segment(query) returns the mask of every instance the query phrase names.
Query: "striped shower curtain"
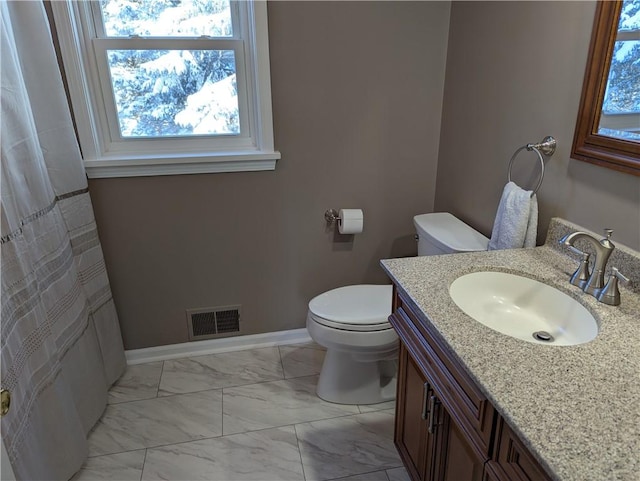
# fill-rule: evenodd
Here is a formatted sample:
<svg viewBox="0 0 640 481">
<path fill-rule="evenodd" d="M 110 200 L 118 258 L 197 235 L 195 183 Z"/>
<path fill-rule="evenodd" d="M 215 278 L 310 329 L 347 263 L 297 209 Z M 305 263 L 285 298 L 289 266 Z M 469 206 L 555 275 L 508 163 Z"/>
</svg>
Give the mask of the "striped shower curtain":
<svg viewBox="0 0 640 481">
<path fill-rule="evenodd" d="M 11 409 L 1 420 L 2 440 L 17 478 L 27 480 L 69 479 L 81 466 L 88 452 L 87 434 L 105 409 L 108 388 L 124 370 L 125 362 L 120 330 L 110 289 L 78 146 L 75 137 L 43 3 L 38 1 L 2 1 L 1 90 L 1 305 L 1 387 L 11 392 Z"/>
</svg>

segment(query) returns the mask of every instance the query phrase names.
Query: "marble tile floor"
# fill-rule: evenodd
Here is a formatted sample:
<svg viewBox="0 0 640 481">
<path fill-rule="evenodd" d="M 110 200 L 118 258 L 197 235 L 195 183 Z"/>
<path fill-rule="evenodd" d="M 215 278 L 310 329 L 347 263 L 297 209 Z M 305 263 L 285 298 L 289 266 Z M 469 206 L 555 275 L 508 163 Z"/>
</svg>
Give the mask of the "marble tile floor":
<svg viewBox="0 0 640 481">
<path fill-rule="evenodd" d="M 319 481 L 330 480 L 353 481 L 409 481 L 393 443 L 394 402 L 371 405 L 342 405 L 325 402 L 316 396 L 315 387 L 325 351 L 314 343 L 245 350 L 129 366 L 124 374 L 109 392 L 109 403 L 102 417 L 89 435 L 89 459 L 71 481 L 106 480 L 114 481 L 189 480 L 228 481 Z"/>
</svg>

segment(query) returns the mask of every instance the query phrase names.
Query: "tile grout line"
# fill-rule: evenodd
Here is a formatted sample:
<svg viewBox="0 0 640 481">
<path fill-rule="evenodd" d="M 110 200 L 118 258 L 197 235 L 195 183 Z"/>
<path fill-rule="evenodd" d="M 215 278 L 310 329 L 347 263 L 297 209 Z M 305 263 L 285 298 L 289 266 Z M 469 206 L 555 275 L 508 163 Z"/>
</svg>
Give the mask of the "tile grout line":
<svg viewBox="0 0 640 481">
<path fill-rule="evenodd" d="M 221 429 L 222 433 L 218 436 L 213 436 L 197 438 L 173 443 L 168 443 L 149 446 L 142 446 L 132 449 L 94 455 L 89 457 L 93 458 L 136 451 L 143 449 L 154 449 L 174 445 L 204 440 L 215 439 L 231 436 L 287 427 L 294 427 L 298 425 L 363 415 L 391 411 L 393 408 L 380 409 L 362 412 L 359 405 L 356 405 L 359 411 L 350 413 L 344 413 L 327 417 L 316 418 L 303 421 L 286 424 L 265 427 L 258 429 L 250 429 L 243 431 L 234 433 L 224 434 L 224 390 L 239 387 L 244 387 L 263 384 L 268 382 L 291 381 L 289 380 L 275 380 L 240 386 L 231 386 L 224 388 L 220 388 L 177 394 L 152 399 L 161 399 L 213 391 L 220 391 L 222 400 L 221 403 Z M 149 399 L 143 399 L 139 400 L 135 400 L 118 403 L 118 405 L 148 401 Z M 313 377 L 311 376 L 301 376 L 304 377 Z"/>
<path fill-rule="evenodd" d="M 146 459 L 148 450 L 149 449 L 145 448 L 144 458 L 143 459 L 142 468 L 140 474 L 140 481 L 142 481 L 143 474 L 144 472 L 144 468 L 146 463 Z"/>
<path fill-rule="evenodd" d="M 388 469 L 379 469 L 371 471 L 344 476 L 341 476 L 337 478 L 331 478 L 323 481 L 341 481 L 352 477 L 370 475 L 376 473 L 384 473 L 385 476 L 388 481 L 390 481 L 390 480 L 387 473 Z M 388 468 L 391 469 L 398 469 L 396 468 Z"/>
<path fill-rule="evenodd" d="M 225 394 L 224 392 L 225 388 L 221 388 L 221 412 L 220 417 L 221 415 L 220 424 L 221 436 L 219 437 L 224 437 L 224 402 Z"/>
<path fill-rule="evenodd" d="M 308 424 L 350 417 L 353 416 L 359 416 L 363 414 L 371 414 L 375 412 L 383 412 L 384 410 L 380 411 L 374 411 L 366 413 L 347 413 L 343 415 L 328 418 L 312 420 L 276 426 L 272 426 L 259 429 L 224 435 L 204 437 L 172 443 L 168 443 L 149 446 L 143 446 L 133 449 L 101 454 L 89 457 L 94 458 L 104 456 L 108 456 L 142 450 L 145 449 L 145 460 L 146 458 L 146 451 L 153 449 L 164 448 L 170 446 L 185 444 L 195 442 L 210 440 L 214 440 L 232 436 L 236 436 L 264 431 L 274 429 L 293 427 L 296 434 L 296 438 L 298 440 L 296 426 L 304 424 Z"/>
<path fill-rule="evenodd" d="M 160 371 L 160 375 L 158 379 L 158 382 L 156 392 L 156 396 L 154 397 L 158 398 L 160 397 L 159 395 L 160 387 L 162 379 L 163 373 L 164 373 L 165 361 L 162 361 L 162 366 Z"/>
<path fill-rule="evenodd" d="M 272 379 L 249 381 L 238 384 L 225 385 L 213 388 L 206 388 L 193 391 L 177 392 L 162 391 L 168 394 L 161 396 L 159 395 L 162 378 L 164 374 L 165 364 L 167 360 L 161 362 L 163 363 L 161 368 L 160 379 L 156 391 L 156 398 L 169 397 L 175 395 L 187 394 L 231 387 L 238 387 L 264 383 L 283 380 L 290 380 L 305 377 L 317 376 L 320 373 L 297 375 L 288 377 L 285 372 L 284 362 L 282 356 L 281 347 L 289 347 L 289 345 L 283 346 L 272 346 L 278 350 L 279 364 L 283 375 Z M 196 359 L 204 356 L 193 356 L 168 360 L 170 361 L 183 361 Z M 116 403 L 121 404 L 125 402 L 139 401 L 145 399 L 133 399 Z M 215 356 L 218 354 L 211 354 L 205 356 Z M 273 349 L 271 348 L 258 348 L 261 349 Z M 251 351 L 256 349 L 249 349 L 246 351 Z M 225 355 L 229 353 L 221 353 Z M 151 361 L 155 363 L 159 361 Z M 302 348 L 307 348 L 303 346 Z"/>
<path fill-rule="evenodd" d="M 245 387 L 264 384 L 273 382 L 288 381 L 293 381 L 301 378 L 318 376 L 318 374 L 308 375 L 298 376 L 287 379 L 279 379 L 281 378 L 254 382 L 249 382 L 245 384 L 236 384 L 218 387 L 214 388 L 210 388 L 192 391 L 188 391 L 176 393 L 171 393 L 161 396 L 157 393 L 155 397 L 135 399 L 133 399 L 107 404 L 112 406 L 144 401 L 148 401 L 152 399 L 163 399 L 178 396 L 186 395 L 219 390 Z"/>
<path fill-rule="evenodd" d="M 262 350 L 276 350 L 278 354 L 278 364 L 280 368 L 278 375 L 273 374 L 273 379 L 246 381 L 240 384 L 225 385 L 214 388 L 208 387 L 209 388 L 192 391 L 175 393 L 166 391 L 168 395 L 158 396 L 159 397 L 167 397 L 173 395 L 187 394 L 193 392 L 197 392 L 206 391 L 214 389 L 220 389 L 228 387 L 235 387 L 255 384 L 274 381 L 285 380 L 283 364 L 279 346 L 273 346 L 266 348 L 248 349 L 244 351 L 233 351 L 228 353 L 212 354 L 201 356 L 194 356 L 175 359 L 170 359 L 162 362 L 173 361 L 177 362 L 184 361 L 190 361 L 195 362 L 203 368 L 207 373 L 212 370 L 214 375 L 217 371 L 209 365 L 200 363 L 195 360 L 201 357 L 214 357 L 227 354 L 233 354 L 236 352 L 246 352 Z M 164 363 L 163 365 L 163 375 L 164 373 Z"/>
<path fill-rule="evenodd" d="M 175 396 L 185 395 L 216 390 L 244 387 L 282 381 L 288 381 L 305 377 L 312 377 L 313 375 L 307 376 L 299 376 L 294 378 L 288 379 L 277 378 L 275 379 L 265 380 L 253 382 L 249 382 L 242 384 L 238 384 L 228 385 L 212 388 L 202 389 L 193 391 L 189 391 L 176 393 L 169 393 L 162 396 L 158 396 L 158 399 L 169 398 Z M 131 401 L 124 401 L 127 402 L 134 402 L 139 400 L 133 400 Z M 123 404 L 123 402 L 118 404 Z M 146 399 L 139 399 L 144 400 Z"/>
<path fill-rule="evenodd" d="M 294 434 L 296 438 L 296 442 L 300 459 L 303 477 L 305 481 L 307 480 L 306 473 L 304 463 L 302 457 L 302 451 L 300 445 L 300 440 L 297 431 L 295 423 L 293 426 Z"/>
<path fill-rule="evenodd" d="M 279 356 L 280 364 L 282 371 L 283 380 L 286 380 L 286 374 L 284 366 L 284 364 L 282 356 L 281 346 L 277 346 Z"/>
</svg>

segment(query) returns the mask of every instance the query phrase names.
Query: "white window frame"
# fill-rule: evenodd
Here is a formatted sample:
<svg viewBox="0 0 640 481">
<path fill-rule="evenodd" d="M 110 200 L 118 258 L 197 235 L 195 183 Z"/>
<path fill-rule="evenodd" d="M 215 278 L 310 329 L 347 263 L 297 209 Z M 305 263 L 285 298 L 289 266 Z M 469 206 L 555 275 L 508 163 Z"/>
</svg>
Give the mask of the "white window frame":
<svg viewBox="0 0 640 481">
<path fill-rule="evenodd" d="M 234 36 L 229 38 L 206 38 L 176 39 L 131 37 L 122 39 L 101 35 L 94 23 L 96 2 L 67 0 L 51 2 L 85 169 L 89 178 L 121 177 L 202 173 L 273 170 L 280 153 L 274 150 L 271 98 L 266 1 L 232 1 L 234 20 Z M 124 138 L 120 136 L 108 70 L 104 53 L 106 49 L 129 48 L 151 49 L 165 48 L 169 45 L 173 48 L 201 48 L 234 50 L 240 115 L 241 135 L 196 136 L 145 138 Z"/>
</svg>

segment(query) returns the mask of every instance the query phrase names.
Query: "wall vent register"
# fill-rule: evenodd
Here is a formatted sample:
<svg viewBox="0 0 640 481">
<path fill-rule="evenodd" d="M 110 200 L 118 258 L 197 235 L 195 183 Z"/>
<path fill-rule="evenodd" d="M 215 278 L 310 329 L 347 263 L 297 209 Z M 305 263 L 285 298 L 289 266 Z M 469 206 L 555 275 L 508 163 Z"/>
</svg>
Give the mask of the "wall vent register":
<svg viewBox="0 0 640 481">
<path fill-rule="evenodd" d="M 240 306 L 226 306 L 226 307 L 195 309 L 187 309 L 188 335 L 190 341 L 199 340 L 230 336 L 240 331 Z"/>
</svg>

